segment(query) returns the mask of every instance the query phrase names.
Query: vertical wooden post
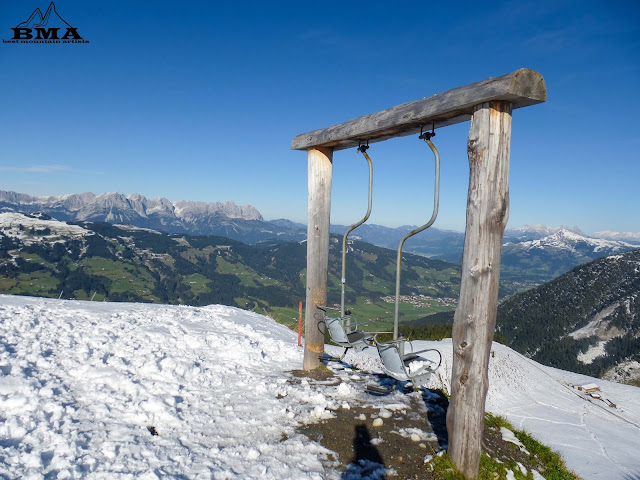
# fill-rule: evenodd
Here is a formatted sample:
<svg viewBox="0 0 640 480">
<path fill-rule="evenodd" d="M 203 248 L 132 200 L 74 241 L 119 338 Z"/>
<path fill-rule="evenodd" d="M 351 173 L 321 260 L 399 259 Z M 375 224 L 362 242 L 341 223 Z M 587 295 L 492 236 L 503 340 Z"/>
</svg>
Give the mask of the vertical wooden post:
<svg viewBox="0 0 640 480">
<path fill-rule="evenodd" d="M 319 324 L 322 319 L 321 313 L 315 306 L 326 306 L 328 273 L 329 232 L 330 218 L 333 148 L 317 147 L 308 150 L 308 211 L 306 292 L 305 325 L 305 346 L 303 364 L 303 370 L 315 369 L 321 364 L 320 359 L 324 352 L 324 328 Z"/>
<path fill-rule="evenodd" d="M 505 101 L 493 101 L 478 105 L 474 110 L 468 141 L 468 152 L 470 171 L 460 297 L 455 314 L 452 339 L 453 345 L 453 362 L 450 403 L 447 418 L 447 426 L 449 437 L 449 454 L 456 467 L 469 479 L 476 478 L 479 470 L 486 397 L 488 386 L 488 365 L 496 318 L 503 233 L 508 219 L 509 201 L 508 185 L 512 104 Z"/>
<path fill-rule="evenodd" d="M 301 300 L 299 303 L 299 308 L 298 329 L 298 347 L 302 346 L 301 340 L 302 334 L 302 307 L 303 303 Z"/>
</svg>

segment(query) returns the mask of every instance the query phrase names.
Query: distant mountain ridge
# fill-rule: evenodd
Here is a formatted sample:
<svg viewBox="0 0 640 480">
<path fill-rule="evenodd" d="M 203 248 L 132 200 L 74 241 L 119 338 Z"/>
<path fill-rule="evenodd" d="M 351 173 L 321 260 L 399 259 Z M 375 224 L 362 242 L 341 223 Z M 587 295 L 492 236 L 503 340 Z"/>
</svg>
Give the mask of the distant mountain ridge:
<svg viewBox="0 0 640 480">
<path fill-rule="evenodd" d="M 152 229 L 168 233 L 182 233 L 198 235 L 214 235 L 223 236 L 248 243 L 253 243 L 275 238 L 286 240 L 301 240 L 301 234 L 297 228 L 293 229 L 265 222 L 259 211 L 251 205 L 238 206 L 232 201 L 211 203 L 182 201 L 172 202 L 166 198 L 150 199 L 136 193 L 127 195 L 118 193 L 106 193 L 99 195 L 88 193 L 38 197 L 10 191 L 0 191 L 0 211 L 12 211 L 20 213 L 44 213 L 58 220 L 65 221 L 92 221 L 125 224 Z"/>
<path fill-rule="evenodd" d="M 211 203 L 179 201 L 174 203 L 165 198 L 149 199 L 137 193 L 127 195 L 113 192 L 105 193 L 98 195 L 90 192 L 57 196 L 32 196 L 10 191 L 0 191 L 0 202 L 26 207 L 67 210 L 70 214 L 75 212 L 76 220 L 84 221 L 89 220 L 107 210 L 115 217 L 114 209 L 131 210 L 143 218 L 155 214 L 163 214 L 172 215 L 179 219 L 187 218 L 191 215 L 221 215 L 231 218 L 241 218 L 247 220 L 263 220 L 262 215 L 252 205 L 238 206 L 232 201 Z"/>
<path fill-rule="evenodd" d="M 576 229 L 569 229 L 562 227 L 555 232 L 541 238 L 525 241 L 508 241 L 503 245 L 502 256 L 502 268 L 501 275 L 504 279 L 511 278 L 516 280 L 522 277 L 524 271 L 529 280 L 539 284 L 553 279 L 577 266 L 599 258 L 621 253 L 640 248 L 640 242 L 635 244 L 614 240 L 609 240 L 587 236 Z"/>
<path fill-rule="evenodd" d="M 569 227 L 562 225 L 558 227 L 552 227 L 540 224 L 530 225 L 526 223 L 523 227 L 508 229 L 504 232 L 504 242 L 528 241 L 541 239 L 562 231 L 568 231 L 582 236 L 586 235 L 577 227 Z"/>
<path fill-rule="evenodd" d="M 250 205 L 238 206 L 233 202 L 172 202 L 164 198 L 150 200 L 139 194 L 106 193 L 101 195 L 88 193 L 43 197 L 37 197 L 9 191 L 0 191 L 0 210 L 31 214 L 41 212 L 61 221 L 89 221 L 125 224 L 167 233 L 220 236 L 250 244 L 268 241 L 302 241 L 306 239 L 307 226 L 284 219 L 265 221 L 259 211 Z M 584 234 L 576 227 L 550 227 L 542 225 L 526 225 L 520 228 L 506 230 L 504 236 L 501 297 L 548 281 L 580 264 L 605 256 L 640 247 L 640 233 L 601 232 L 602 236 Z M 460 265 L 464 241 L 464 233 L 434 227 L 406 241 L 405 251 Z M 366 223 L 352 233 L 349 238 L 396 250 L 399 242 L 414 226 L 404 226 L 393 228 Z M 332 224 L 330 232 L 343 235 L 349 226 Z"/>
</svg>

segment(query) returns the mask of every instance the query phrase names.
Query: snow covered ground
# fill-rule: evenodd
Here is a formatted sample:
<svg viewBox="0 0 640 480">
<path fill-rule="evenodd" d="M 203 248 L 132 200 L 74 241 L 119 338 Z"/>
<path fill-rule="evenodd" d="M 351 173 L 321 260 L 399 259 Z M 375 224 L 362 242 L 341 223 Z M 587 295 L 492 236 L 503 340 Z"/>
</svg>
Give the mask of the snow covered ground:
<svg viewBox="0 0 640 480">
<path fill-rule="evenodd" d="M 369 396 L 356 381 L 362 374 L 348 369 L 337 372 L 342 384 L 293 380 L 290 371 L 302 365 L 302 349 L 297 346 L 297 335 L 265 317 L 231 307 L 215 306 L 199 308 L 158 305 L 69 301 L 0 295 L 0 479 L 107 478 L 152 478 L 339 479 L 341 474 L 322 463 L 331 452 L 296 432 L 296 426 L 332 415 L 332 411 L 362 402 L 390 412 L 409 407 L 409 395 L 397 392 L 385 397 Z M 488 411 L 503 415 L 564 455 L 569 467 L 585 478 L 630 479 L 640 478 L 640 389 L 581 376 L 541 366 L 498 344 L 490 368 L 490 388 L 487 401 Z M 585 399 L 567 384 L 598 382 L 604 396 L 618 405 L 615 409 Z M 451 341 L 415 343 L 441 348 L 445 358 L 440 376 L 433 378 L 433 388 L 448 388 L 451 352 Z M 347 362 L 375 373 L 381 370 L 374 352 L 348 353 Z"/>
</svg>

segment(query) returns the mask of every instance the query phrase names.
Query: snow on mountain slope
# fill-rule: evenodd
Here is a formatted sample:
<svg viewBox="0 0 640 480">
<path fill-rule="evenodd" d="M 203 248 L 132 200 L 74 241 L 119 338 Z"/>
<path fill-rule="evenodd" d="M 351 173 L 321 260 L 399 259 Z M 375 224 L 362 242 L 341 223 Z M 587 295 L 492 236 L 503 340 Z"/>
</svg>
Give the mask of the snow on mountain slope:
<svg viewBox="0 0 640 480">
<path fill-rule="evenodd" d="M 45 238 L 51 239 L 61 235 L 68 236 L 78 236 L 93 235 L 93 232 L 82 227 L 51 219 L 47 220 L 33 216 L 28 216 L 18 213 L 9 213 L 0 213 L 0 230 L 4 235 L 22 240 L 26 244 L 37 242 Z M 36 231 L 49 229 L 51 233 L 29 235 L 24 231 L 25 227 L 28 230 L 32 228 Z M 22 231 L 19 227 L 22 226 Z"/>
<path fill-rule="evenodd" d="M 293 381 L 290 371 L 302 365 L 302 349 L 296 346 L 296 334 L 265 317 L 230 307 L 212 306 L 201 308 L 118 303 L 96 303 L 0 295 L 0 478 L 155 478 L 340 479 L 340 473 L 320 462 L 330 452 L 295 431 L 297 425 L 333 415 L 331 411 L 358 401 L 377 406 L 408 406 L 410 395 L 397 391 L 386 397 L 369 396 L 355 380 L 360 374 L 340 372 L 340 385 Z M 486 409 L 506 417 L 564 455 L 569 466 L 585 478 L 632 479 L 640 472 L 640 392 L 637 388 L 579 376 L 540 366 L 502 345 L 495 345 L 490 367 L 490 387 Z M 615 402 L 619 408 L 602 407 L 579 396 L 566 384 L 594 382 L 600 383 L 605 396 Z M 448 388 L 452 350 L 450 341 L 414 343 L 440 348 L 446 360 L 432 386 Z M 346 360 L 366 370 L 380 373 L 380 364 L 372 348 L 360 354 L 349 353 Z"/>
<path fill-rule="evenodd" d="M 640 232 L 622 232 L 602 231 L 592 233 L 593 237 L 601 238 L 611 240 L 617 240 L 640 245 Z"/>
<path fill-rule="evenodd" d="M 553 234 L 537 240 L 515 243 L 505 243 L 504 248 L 510 251 L 527 251 L 535 249 L 546 250 L 565 250 L 573 252 L 579 252 L 585 254 L 603 252 L 607 252 L 608 255 L 636 248 L 639 246 L 620 241 L 588 237 L 571 231 L 567 229 L 562 229 Z"/>
<path fill-rule="evenodd" d="M 577 226 L 571 228 L 564 226 L 556 227 L 552 227 L 540 224 L 532 225 L 525 224 L 521 227 L 508 229 L 504 232 L 505 239 L 513 239 L 517 241 L 537 240 L 551 235 L 563 230 L 566 230 L 581 235 L 582 233 Z"/>
</svg>

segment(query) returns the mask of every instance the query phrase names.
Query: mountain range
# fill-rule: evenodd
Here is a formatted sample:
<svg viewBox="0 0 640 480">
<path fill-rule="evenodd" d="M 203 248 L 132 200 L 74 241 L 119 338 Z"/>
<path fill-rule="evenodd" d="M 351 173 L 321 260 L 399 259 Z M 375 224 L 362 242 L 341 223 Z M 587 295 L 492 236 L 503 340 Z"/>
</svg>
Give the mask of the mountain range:
<svg viewBox="0 0 640 480">
<path fill-rule="evenodd" d="M 92 193 L 86 193 L 57 196 L 34 196 L 8 191 L 0 191 L 0 212 L 13 211 L 21 213 L 44 213 L 58 220 L 65 221 L 91 221 L 123 224 L 152 229 L 167 233 L 182 233 L 198 235 L 217 235 L 249 243 L 253 243 L 274 238 L 281 238 L 285 240 L 302 240 L 299 229 L 295 228 L 295 234 L 287 234 L 289 228 L 264 222 L 261 213 L 251 205 L 239 206 L 230 201 L 213 203 L 180 201 L 176 203 L 164 198 L 149 199 L 137 193 L 133 194 L 106 193 L 99 195 Z"/>
<path fill-rule="evenodd" d="M 168 233 L 221 236 L 249 244 L 275 240 L 282 241 L 303 241 L 306 237 L 306 225 L 285 219 L 266 221 L 255 207 L 250 205 L 238 206 L 233 202 L 218 202 L 214 203 L 179 201 L 175 203 L 165 198 L 149 199 L 139 194 L 106 193 L 99 195 L 87 193 L 58 196 L 37 197 L 10 191 L 0 191 L 0 212 L 43 213 L 61 221 L 91 221 L 130 225 Z M 520 228 L 505 230 L 502 265 L 503 286 L 502 296 L 546 282 L 576 266 L 595 259 L 640 247 L 640 233 L 602 232 L 588 236 L 575 227 L 550 227 L 542 225 L 526 225 Z M 465 233 L 431 228 L 407 241 L 405 251 L 460 265 Z M 405 226 L 394 228 L 365 223 L 350 235 L 352 239 L 395 250 L 401 238 L 416 226 Z M 331 232 L 342 235 L 349 227 L 342 225 L 331 225 Z"/>
<path fill-rule="evenodd" d="M 551 280 L 579 265 L 584 264 L 596 259 L 640 248 L 640 243 L 634 244 L 617 240 L 609 240 L 587 236 L 576 229 L 570 230 L 562 227 L 553 233 L 538 239 L 522 241 L 508 241 L 503 246 L 501 276 L 504 280 L 520 281 L 524 279 L 537 285 Z M 522 276 L 526 271 L 526 277 Z"/>
</svg>

